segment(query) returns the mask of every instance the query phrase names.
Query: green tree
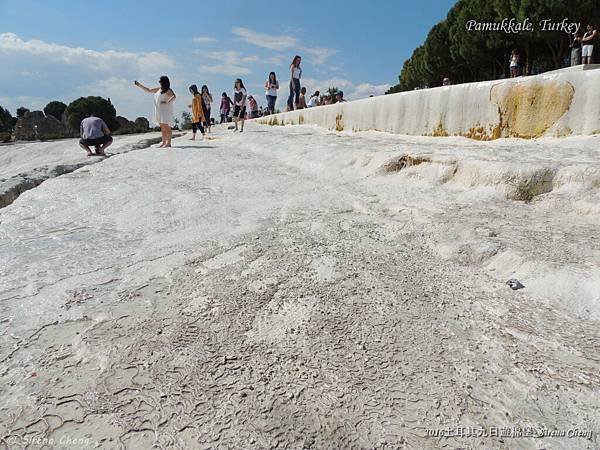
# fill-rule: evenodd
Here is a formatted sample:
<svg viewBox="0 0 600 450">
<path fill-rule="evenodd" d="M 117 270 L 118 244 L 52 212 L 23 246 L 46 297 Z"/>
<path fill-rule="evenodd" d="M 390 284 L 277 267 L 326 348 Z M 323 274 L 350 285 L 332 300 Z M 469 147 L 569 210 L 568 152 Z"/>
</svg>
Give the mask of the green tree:
<svg viewBox="0 0 600 450">
<path fill-rule="evenodd" d="M 500 31 L 482 31 L 468 30 L 465 25 L 472 20 L 483 23 L 498 22 L 505 18 L 494 6 L 493 2 L 489 0 L 460 0 L 448 13 L 450 53 L 453 60 L 464 62 L 463 68 L 467 75 L 467 81 L 477 81 L 498 78 L 503 74 L 510 52 L 515 45 L 516 37 Z"/>
<path fill-rule="evenodd" d="M 139 117 L 134 121 L 135 127 L 135 129 L 137 133 L 143 133 L 148 132 L 150 127 L 149 124 L 149 120 L 144 117 Z"/>
<path fill-rule="evenodd" d="M 181 125 L 181 129 L 184 130 L 188 130 L 192 128 L 192 116 L 190 112 L 183 112 L 181 116 L 182 118 Z"/>
<path fill-rule="evenodd" d="M 30 110 L 24 107 L 20 107 L 16 110 L 16 114 L 17 118 L 19 118 L 23 117 L 26 113 L 30 112 Z"/>
<path fill-rule="evenodd" d="M 427 65 L 426 61 L 425 50 L 423 46 L 420 46 L 413 52 L 412 57 L 405 61 L 399 78 L 400 80 L 400 89 L 404 91 L 429 86 L 431 79 L 431 75 L 427 70 Z"/>
<path fill-rule="evenodd" d="M 9 111 L 0 106 L 0 132 L 11 132 L 14 126 L 14 119 Z"/>
<path fill-rule="evenodd" d="M 67 105 L 62 102 L 58 101 L 50 101 L 44 108 L 44 112 L 46 116 L 54 116 L 57 120 L 61 121 L 64 113 L 67 107 Z"/>
<path fill-rule="evenodd" d="M 454 67 L 455 62 L 448 51 L 449 33 L 447 21 L 442 21 L 436 25 L 430 30 L 423 47 L 423 54 L 426 74 L 428 79 L 428 85 L 435 85 L 445 76 L 449 76 L 457 79 Z"/>
<path fill-rule="evenodd" d="M 83 119 L 93 113 L 104 120 L 111 131 L 115 131 L 120 127 L 119 123 L 116 119 L 116 110 L 109 100 L 96 96 L 91 96 L 87 97 L 82 97 L 70 103 L 64 113 L 66 117 L 69 127 L 75 131 L 79 130 L 80 123 Z"/>
<path fill-rule="evenodd" d="M 388 93 L 410 90 L 418 87 L 439 85 L 442 77 L 447 75 L 456 82 L 467 82 L 494 79 L 507 75 L 510 52 L 515 48 L 520 51 L 526 74 L 531 73 L 534 65 L 542 70 L 560 68 L 569 54 L 569 36 L 562 30 L 551 31 L 542 29 L 541 21 L 561 22 L 565 17 L 570 22 L 579 22 L 583 28 L 588 23 L 600 24 L 600 10 L 597 0 L 459 0 L 448 12 L 446 19 L 432 28 L 422 46 L 416 48 L 409 59 L 404 62 L 399 78 L 399 83 L 388 90 Z M 528 18 L 533 25 L 533 31 L 522 31 L 518 33 L 506 33 L 502 31 L 469 31 L 466 26 L 470 20 L 482 23 L 493 23 L 514 17 L 518 23 Z"/>
</svg>

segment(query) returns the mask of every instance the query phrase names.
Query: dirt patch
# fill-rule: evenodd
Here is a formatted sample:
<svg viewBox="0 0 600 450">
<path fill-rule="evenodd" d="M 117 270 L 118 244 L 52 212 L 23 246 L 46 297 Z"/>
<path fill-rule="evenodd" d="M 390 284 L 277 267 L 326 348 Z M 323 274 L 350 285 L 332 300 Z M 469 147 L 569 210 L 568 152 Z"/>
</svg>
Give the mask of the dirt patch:
<svg viewBox="0 0 600 450">
<path fill-rule="evenodd" d="M 393 173 L 398 172 L 404 169 L 404 168 L 421 164 L 425 162 L 430 162 L 429 158 L 422 156 L 401 155 L 403 156 L 394 158 L 386 162 L 381 168 L 381 172 L 386 173 Z"/>
<path fill-rule="evenodd" d="M 498 105 L 503 137 L 535 138 L 541 136 L 569 110 L 574 93 L 574 87 L 569 83 L 550 80 L 532 81 L 514 83 L 502 83 L 494 86 L 491 91 L 491 100 Z"/>
<path fill-rule="evenodd" d="M 535 173 L 531 176 L 524 179 L 519 179 L 509 180 L 509 184 L 513 187 L 506 196 L 510 199 L 513 200 L 528 202 L 532 201 L 536 196 L 547 193 L 552 191 L 555 173 L 550 170 L 544 170 Z"/>
</svg>

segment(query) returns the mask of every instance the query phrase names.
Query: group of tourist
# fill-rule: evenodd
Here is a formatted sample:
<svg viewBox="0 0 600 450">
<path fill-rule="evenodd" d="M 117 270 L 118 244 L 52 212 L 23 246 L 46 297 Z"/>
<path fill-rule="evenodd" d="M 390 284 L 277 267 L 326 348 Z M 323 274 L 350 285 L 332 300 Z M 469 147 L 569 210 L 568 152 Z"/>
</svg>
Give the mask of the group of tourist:
<svg viewBox="0 0 600 450">
<path fill-rule="evenodd" d="M 159 78 L 159 87 L 149 88 L 145 86 L 136 80 L 134 84 L 146 92 L 154 94 L 154 98 L 153 121 L 158 124 L 161 130 L 162 140 L 160 147 L 171 147 L 172 130 L 171 125 L 174 116 L 173 105 L 176 96 L 170 86 L 170 80 L 166 75 Z M 211 113 L 213 98 L 207 85 L 203 85 L 199 91 L 196 84 L 189 86 L 189 91 L 192 96 L 192 100 L 188 107 L 191 108 L 192 124 L 192 140 L 195 140 L 198 129 L 204 137 L 206 132 L 210 132 L 212 124 L 211 117 Z"/>
<path fill-rule="evenodd" d="M 233 100 L 226 92 L 222 92 L 220 108 L 220 123 L 234 121 L 233 131 L 243 132 L 245 120 L 276 113 L 275 106 L 280 86 L 275 72 L 270 72 L 265 85 L 267 105 L 265 108 L 260 107 L 255 97 L 248 94 L 242 80 L 238 78 L 234 81 Z M 171 147 L 172 135 L 172 125 L 174 117 L 174 102 L 177 97 L 170 85 L 168 76 L 161 76 L 157 87 L 149 88 L 136 80 L 134 84 L 144 91 L 154 95 L 153 121 L 160 127 L 162 139 L 160 147 L 165 148 Z M 301 86 L 302 69 L 300 55 L 295 55 L 290 66 L 289 95 L 287 99 L 287 111 L 307 108 L 339 102 L 344 102 L 343 92 L 337 91 L 333 100 L 329 92 L 321 96 L 318 90 L 306 101 L 307 88 Z M 193 84 L 188 88 L 192 98 L 188 106 L 191 110 L 192 134 L 191 140 L 195 140 L 198 130 L 203 136 L 211 131 L 212 122 L 211 113 L 213 98 L 207 85 L 203 85 L 199 91 L 197 85 Z M 105 150 L 112 142 L 110 131 L 102 119 L 92 115 L 82 121 L 80 146 L 92 157 L 93 153 L 90 147 L 95 147 L 95 154 L 105 156 Z M 229 117 L 233 107 L 233 115 Z"/>
<path fill-rule="evenodd" d="M 233 120 L 235 125 L 233 130 L 243 132 L 245 119 L 250 119 L 276 113 L 275 107 L 280 87 L 275 72 L 270 72 L 264 86 L 267 104 L 265 108 L 260 107 L 255 97 L 248 94 L 241 79 L 235 79 L 233 100 L 223 91 L 220 107 L 220 124 Z M 162 137 L 161 147 L 171 147 L 172 132 L 171 125 L 174 116 L 173 107 L 176 96 L 170 86 L 170 82 L 168 76 L 161 76 L 158 87 L 148 88 L 135 80 L 135 85 L 145 91 L 154 95 L 154 104 L 153 121 L 160 126 Z M 301 65 L 302 57 L 296 54 L 290 65 L 289 93 L 286 110 L 290 111 L 345 101 L 341 91 L 334 92 L 335 101 L 329 92 L 322 95 L 316 90 L 306 102 L 306 87 L 301 86 L 302 69 Z M 203 136 L 212 129 L 211 109 L 213 98 L 205 84 L 199 92 L 196 85 L 191 85 L 189 89 L 192 99 L 190 106 L 192 119 L 192 140 L 196 139 L 198 129 Z M 97 155 L 105 155 L 105 150 L 112 142 L 109 129 L 102 119 L 92 116 L 82 120 L 80 145 L 90 156 L 94 154 L 89 147 L 95 147 Z M 570 40 L 571 56 L 571 65 L 592 64 L 594 46 L 598 38 L 598 32 L 592 24 L 588 24 L 585 33 L 577 32 L 572 35 Z M 519 52 L 516 48 L 511 54 L 509 60 L 510 77 L 513 78 L 521 75 L 522 60 Z M 450 79 L 445 76 L 442 85 L 451 85 Z M 233 118 L 229 117 L 233 106 Z"/>
<path fill-rule="evenodd" d="M 570 66 L 577 66 L 582 64 L 587 65 L 593 63 L 594 46 L 598 44 L 599 34 L 594 25 L 588 24 L 584 33 L 578 31 L 570 35 L 569 49 L 571 49 L 570 58 Z M 511 79 L 522 74 L 522 64 L 521 57 L 518 50 L 514 49 L 510 56 L 509 65 Z"/>
</svg>

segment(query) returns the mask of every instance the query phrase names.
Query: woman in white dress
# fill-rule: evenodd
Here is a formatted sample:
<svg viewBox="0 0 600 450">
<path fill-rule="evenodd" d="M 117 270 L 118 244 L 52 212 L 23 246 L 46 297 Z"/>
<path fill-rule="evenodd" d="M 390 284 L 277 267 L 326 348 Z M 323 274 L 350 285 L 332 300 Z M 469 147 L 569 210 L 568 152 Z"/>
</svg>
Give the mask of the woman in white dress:
<svg viewBox="0 0 600 450">
<path fill-rule="evenodd" d="M 172 131 L 172 127 L 174 120 L 174 102 L 176 95 L 170 87 L 170 82 L 168 76 L 161 76 L 159 80 L 160 87 L 148 88 L 140 83 L 136 80 L 134 84 L 146 92 L 154 94 L 154 104 L 153 121 L 160 127 L 162 136 L 162 144 L 158 147 L 171 147 Z"/>
</svg>

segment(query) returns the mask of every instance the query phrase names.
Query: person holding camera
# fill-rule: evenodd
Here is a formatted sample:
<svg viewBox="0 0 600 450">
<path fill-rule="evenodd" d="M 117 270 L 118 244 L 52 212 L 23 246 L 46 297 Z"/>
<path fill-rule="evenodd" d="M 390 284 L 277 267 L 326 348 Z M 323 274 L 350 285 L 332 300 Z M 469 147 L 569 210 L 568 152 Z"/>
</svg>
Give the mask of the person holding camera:
<svg viewBox="0 0 600 450">
<path fill-rule="evenodd" d="M 277 92 L 279 88 L 279 84 L 277 80 L 275 72 L 270 72 L 268 79 L 265 84 L 267 104 L 267 108 L 270 114 L 273 114 L 275 110 L 275 106 L 277 98 Z"/>
</svg>

